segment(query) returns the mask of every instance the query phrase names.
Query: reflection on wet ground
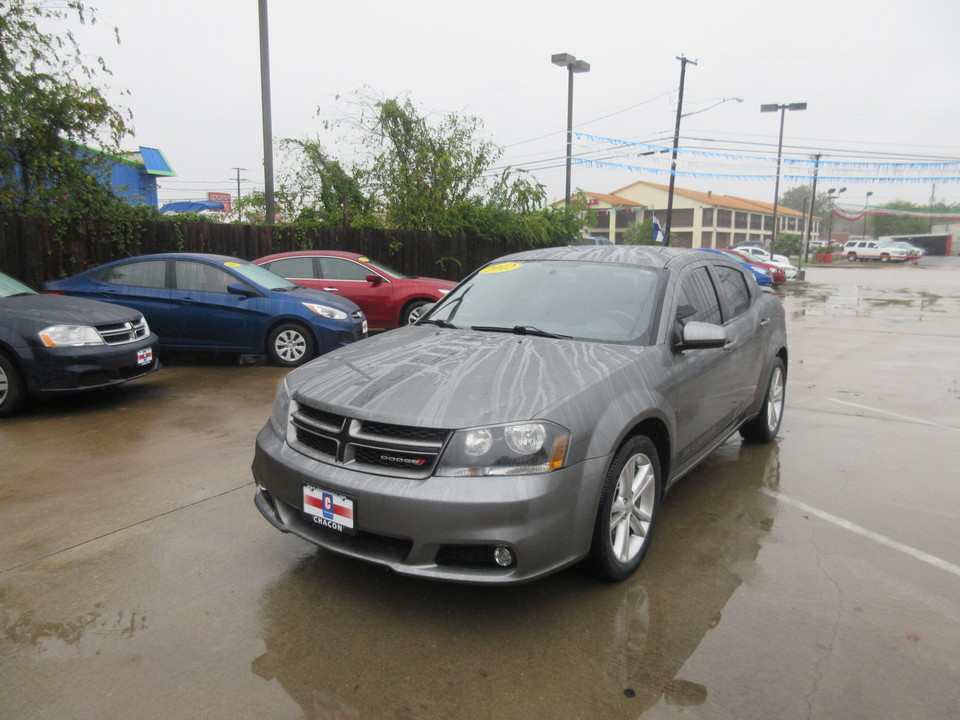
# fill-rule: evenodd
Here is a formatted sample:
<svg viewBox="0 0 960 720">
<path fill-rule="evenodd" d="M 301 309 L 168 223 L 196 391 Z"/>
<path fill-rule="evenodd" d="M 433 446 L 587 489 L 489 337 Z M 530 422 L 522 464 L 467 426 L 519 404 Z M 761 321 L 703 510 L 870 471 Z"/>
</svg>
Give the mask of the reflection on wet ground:
<svg viewBox="0 0 960 720">
<path fill-rule="evenodd" d="M 876 274 L 883 270 L 864 270 L 821 270 L 817 282 L 795 283 L 782 290 L 783 294 L 795 304 L 791 311 L 794 319 L 805 316 L 880 317 L 907 322 L 920 322 L 945 318 L 960 318 L 960 288 L 953 286 L 926 288 L 923 281 L 933 276 L 920 274 L 904 280 L 920 280 L 920 285 L 900 286 L 872 282 L 887 279 Z M 906 268 L 893 268 L 903 272 Z"/>
</svg>

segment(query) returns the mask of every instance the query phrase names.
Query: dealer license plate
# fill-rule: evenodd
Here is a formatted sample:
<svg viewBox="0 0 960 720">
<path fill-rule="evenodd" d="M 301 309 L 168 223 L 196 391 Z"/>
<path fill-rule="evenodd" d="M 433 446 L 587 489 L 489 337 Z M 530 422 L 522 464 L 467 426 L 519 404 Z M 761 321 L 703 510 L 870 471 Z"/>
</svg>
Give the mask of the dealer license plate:
<svg viewBox="0 0 960 720">
<path fill-rule="evenodd" d="M 306 517 L 313 522 L 329 529 L 350 534 L 356 534 L 355 518 L 356 512 L 356 504 L 353 498 L 310 485 L 305 485 L 303 489 L 303 510 Z"/>
<path fill-rule="evenodd" d="M 138 366 L 142 366 L 151 364 L 153 360 L 153 352 L 151 348 L 145 348 L 147 349 L 142 349 L 137 352 L 137 360 Z"/>
</svg>

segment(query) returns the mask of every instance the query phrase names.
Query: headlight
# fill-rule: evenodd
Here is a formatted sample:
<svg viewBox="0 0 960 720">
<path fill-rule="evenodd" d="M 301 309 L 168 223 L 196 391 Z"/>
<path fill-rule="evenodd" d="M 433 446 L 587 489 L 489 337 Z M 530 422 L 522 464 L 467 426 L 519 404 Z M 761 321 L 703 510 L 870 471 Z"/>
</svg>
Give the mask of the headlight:
<svg viewBox="0 0 960 720">
<path fill-rule="evenodd" d="M 324 305 L 304 302 L 303 305 L 316 314 L 328 319 L 339 320 L 346 320 L 348 317 L 347 313 Z"/>
<path fill-rule="evenodd" d="M 270 420 L 272 426 L 279 436 L 286 437 L 286 433 L 289 415 L 290 403 L 291 399 L 286 379 L 284 379 L 278 388 L 273 405 Z"/>
<path fill-rule="evenodd" d="M 569 431 L 558 425 L 544 420 L 505 425 L 482 427 L 456 431 L 439 463 L 435 474 L 440 476 L 461 477 L 484 476 L 503 476 L 547 473 L 564 467 L 569 440 Z"/>
<path fill-rule="evenodd" d="M 60 325 L 46 328 L 38 333 L 41 342 L 48 347 L 99 345 L 104 344 L 103 339 L 94 327 L 82 325 Z"/>
</svg>

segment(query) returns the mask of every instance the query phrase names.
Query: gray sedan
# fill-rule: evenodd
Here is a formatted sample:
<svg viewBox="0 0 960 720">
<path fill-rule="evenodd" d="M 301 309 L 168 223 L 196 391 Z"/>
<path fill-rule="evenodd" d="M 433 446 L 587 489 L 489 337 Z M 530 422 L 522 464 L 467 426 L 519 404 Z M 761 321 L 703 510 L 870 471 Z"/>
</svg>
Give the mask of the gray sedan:
<svg viewBox="0 0 960 720">
<path fill-rule="evenodd" d="M 339 553 L 382 564 L 404 574 L 462 582 L 511 583 L 533 580 L 585 559 L 601 578 L 618 581 L 632 574 L 649 548 L 664 491 L 735 432 L 750 441 L 771 442 L 780 430 L 788 355 L 784 315 L 778 297 L 761 289 L 738 264 L 722 256 L 674 248 L 580 246 L 529 251 L 505 257 L 473 273 L 414 324 L 335 351 L 290 373 L 278 390 L 271 417 L 258 436 L 253 467 L 257 508 L 274 527 Z"/>
</svg>

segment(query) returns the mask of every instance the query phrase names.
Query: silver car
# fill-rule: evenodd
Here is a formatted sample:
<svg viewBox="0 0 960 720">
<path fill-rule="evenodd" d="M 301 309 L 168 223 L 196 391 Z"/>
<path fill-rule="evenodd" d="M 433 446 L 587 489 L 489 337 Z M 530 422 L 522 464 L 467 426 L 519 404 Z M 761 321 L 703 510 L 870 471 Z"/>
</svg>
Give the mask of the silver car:
<svg viewBox="0 0 960 720">
<path fill-rule="evenodd" d="M 270 419 L 258 435 L 253 470 L 258 510 L 276 527 L 323 547 L 415 576 L 474 583 L 513 583 L 533 580 L 585 559 L 601 578 L 618 581 L 632 574 L 649 548 L 664 491 L 737 430 L 748 441 L 771 442 L 780 430 L 788 355 L 784 314 L 778 297 L 762 290 L 738 264 L 723 256 L 681 249 L 628 246 L 577 246 L 528 251 L 502 258 L 467 277 L 417 323 L 335 351 L 290 373 L 279 387 Z"/>
</svg>

